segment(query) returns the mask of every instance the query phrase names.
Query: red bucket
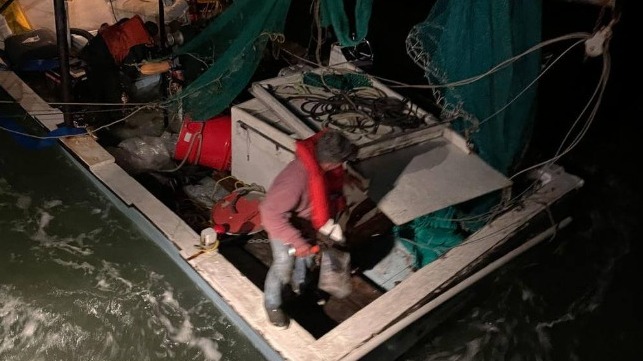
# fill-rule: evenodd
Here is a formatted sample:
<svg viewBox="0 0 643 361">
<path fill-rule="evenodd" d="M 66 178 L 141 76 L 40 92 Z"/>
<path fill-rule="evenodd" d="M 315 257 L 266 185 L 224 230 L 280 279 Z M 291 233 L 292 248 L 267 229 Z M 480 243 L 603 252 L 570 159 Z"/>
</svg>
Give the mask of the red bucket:
<svg viewBox="0 0 643 361">
<path fill-rule="evenodd" d="M 191 121 L 187 115 L 184 119 L 176 146 L 174 158 L 178 160 L 183 160 L 187 157 L 187 162 L 191 164 L 196 164 L 220 170 L 230 170 L 231 158 L 231 117 L 228 115 L 219 115 L 204 121 Z"/>
</svg>

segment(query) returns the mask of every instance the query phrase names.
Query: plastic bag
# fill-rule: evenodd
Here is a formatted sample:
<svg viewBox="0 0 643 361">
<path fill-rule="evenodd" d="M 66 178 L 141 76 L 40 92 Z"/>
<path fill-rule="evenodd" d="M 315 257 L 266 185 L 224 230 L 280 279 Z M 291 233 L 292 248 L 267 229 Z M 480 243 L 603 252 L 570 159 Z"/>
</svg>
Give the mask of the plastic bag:
<svg viewBox="0 0 643 361">
<path fill-rule="evenodd" d="M 322 250 L 318 288 L 337 298 L 343 298 L 349 295 L 352 291 L 350 257 L 350 253 L 331 247 Z"/>
<path fill-rule="evenodd" d="M 163 140 L 159 137 L 142 136 L 140 137 L 134 137 L 126 139 L 120 142 L 117 147 L 113 147 L 108 149 L 111 154 L 115 157 L 116 163 L 129 173 L 134 174 L 173 168 L 176 166 L 171 157 L 170 153 L 167 149 Z"/>
</svg>

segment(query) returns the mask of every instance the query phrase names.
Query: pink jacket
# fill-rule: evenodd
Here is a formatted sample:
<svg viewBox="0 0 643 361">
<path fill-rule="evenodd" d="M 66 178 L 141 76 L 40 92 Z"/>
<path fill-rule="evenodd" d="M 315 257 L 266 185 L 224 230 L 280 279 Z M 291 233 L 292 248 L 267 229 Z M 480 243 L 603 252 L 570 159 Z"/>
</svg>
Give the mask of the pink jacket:
<svg viewBox="0 0 643 361">
<path fill-rule="evenodd" d="M 286 166 L 274 180 L 269 188 L 263 201 L 260 205 L 260 211 L 262 224 L 270 239 L 279 240 L 296 248 L 310 242 L 310 238 L 314 233 L 310 220 L 311 216 L 311 204 L 308 189 L 308 174 L 303 164 L 299 159 L 295 159 Z"/>
</svg>

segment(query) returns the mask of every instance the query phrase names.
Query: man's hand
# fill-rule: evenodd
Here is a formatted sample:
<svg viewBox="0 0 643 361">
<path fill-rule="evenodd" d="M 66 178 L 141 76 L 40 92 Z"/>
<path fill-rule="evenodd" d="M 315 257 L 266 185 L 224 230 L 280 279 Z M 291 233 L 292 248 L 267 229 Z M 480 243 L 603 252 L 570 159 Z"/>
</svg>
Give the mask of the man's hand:
<svg viewBox="0 0 643 361">
<path fill-rule="evenodd" d="M 296 248 L 291 246 L 289 250 L 289 255 L 297 257 L 306 257 L 311 256 L 319 252 L 319 246 L 316 245 L 312 246 L 308 244 L 304 244 L 304 245 L 297 247 Z"/>
<path fill-rule="evenodd" d="M 344 243 L 345 239 L 340 225 L 336 223 L 333 219 L 329 219 L 319 230 L 319 233 L 323 235 L 328 237 L 334 241 L 340 243 Z"/>
</svg>

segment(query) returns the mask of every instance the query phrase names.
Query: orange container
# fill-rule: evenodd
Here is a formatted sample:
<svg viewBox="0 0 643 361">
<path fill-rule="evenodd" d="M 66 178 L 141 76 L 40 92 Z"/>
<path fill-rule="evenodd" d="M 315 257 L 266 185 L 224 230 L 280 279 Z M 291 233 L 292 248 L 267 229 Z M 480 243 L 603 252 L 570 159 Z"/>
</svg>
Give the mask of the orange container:
<svg viewBox="0 0 643 361">
<path fill-rule="evenodd" d="M 228 115 L 219 115 L 204 121 L 191 121 L 187 115 L 184 119 L 176 146 L 174 158 L 178 160 L 183 160 L 187 157 L 186 162 L 220 170 L 230 170 L 231 158 L 231 117 Z"/>
</svg>

